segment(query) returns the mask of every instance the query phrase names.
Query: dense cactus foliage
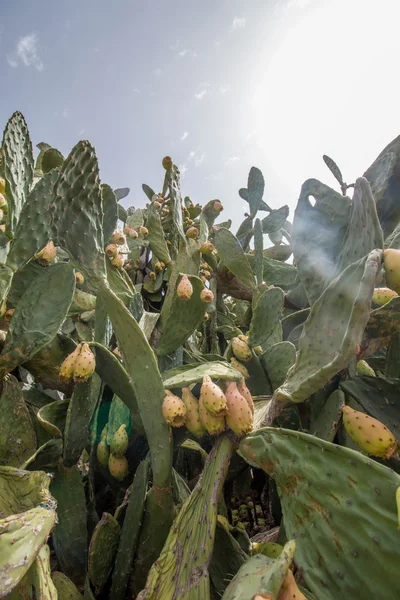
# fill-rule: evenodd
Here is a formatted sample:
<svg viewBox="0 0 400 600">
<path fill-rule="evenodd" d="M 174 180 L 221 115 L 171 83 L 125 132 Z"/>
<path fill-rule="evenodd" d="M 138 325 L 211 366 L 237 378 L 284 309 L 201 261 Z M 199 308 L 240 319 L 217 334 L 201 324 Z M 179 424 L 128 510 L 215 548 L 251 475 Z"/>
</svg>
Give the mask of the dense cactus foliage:
<svg viewBox="0 0 400 600">
<path fill-rule="evenodd" d="M 130 190 L 101 183 L 97 153 L 88 141 L 79 141 L 66 158 L 48 144 L 39 142 L 36 162 L 25 118 L 16 112 L 5 126 L 0 165 L 0 598 L 21 599 L 201 600 L 324 599 L 375 597 L 395 600 L 400 597 L 399 559 L 400 466 L 398 456 L 400 417 L 400 229 L 398 222 L 400 143 L 396 138 L 354 185 L 347 185 L 333 159 L 323 158 L 340 185 L 339 192 L 312 178 L 303 184 L 291 224 L 287 205 L 273 210 L 265 198 L 262 172 L 253 166 L 239 196 L 250 205 L 236 235 L 217 198 L 202 206 L 181 195 L 179 170 L 170 157 L 162 159 L 164 179 L 159 193 L 143 183 L 143 208 L 122 207 Z"/>
</svg>

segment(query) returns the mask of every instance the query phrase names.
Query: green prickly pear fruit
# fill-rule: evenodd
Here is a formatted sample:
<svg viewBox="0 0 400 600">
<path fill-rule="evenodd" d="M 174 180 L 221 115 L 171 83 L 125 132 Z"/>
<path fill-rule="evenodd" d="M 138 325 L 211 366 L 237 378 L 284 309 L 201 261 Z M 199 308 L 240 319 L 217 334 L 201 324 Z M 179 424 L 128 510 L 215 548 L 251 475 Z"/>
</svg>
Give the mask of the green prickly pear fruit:
<svg viewBox="0 0 400 600">
<path fill-rule="evenodd" d="M 246 385 L 246 384 L 243 378 L 237 385 L 238 390 L 241 395 L 245 398 L 252 413 L 253 416 L 254 414 L 254 402 L 251 394 L 250 391 Z"/>
<path fill-rule="evenodd" d="M 251 555 L 258 554 L 262 554 L 271 558 L 277 558 L 281 553 L 284 547 L 279 544 L 272 542 L 263 542 L 259 543 L 251 543 Z"/>
<path fill-rule="evenodd" d="M 349 435 L 355 443 L 359 446 L 361 450 L 370 455 L 382 458 L 390 458 L 396 451 L 398 446 L 395 438 L 391 431 L 382 423 L 376 419 L 359 411 L 355 410 L 348 406 L 343 406 L 342 410 L 344 427 Z"/>
<path fill-rule="evenodd" d="M 127 238 L 133 239 L 137 239 L 138 238 L 138 234 L 136 230 L 126 225 L 124 228 L 124 234 L 125 234 Z"/>
<path fill-rule="evenodd" d="M 110 452 L 108 447 L 104 440 L 101 440 L 98 444 L 97 446 L 96 453 L 97 458 L 100 464 L 104 466 L 108 466 Z"/>
<path fill-rule="evenodd" d="M 189 238 L 193 239 L 197 238 L 199 233 L 197 228 L 195 227 L 190 227 L 186 232 L 186 236 Z"/>
<path fill-rule="evenodd" d="M 201 421 L 200 417 L 199 406 L 199 402 L 187 386 L 182 389 L 182 401 L 184 402 L 186 409 L 186 416 L 185 425 L 189 432 L 198 437 L 201 438 L 206 432 L 205 428 Z"/>
<path fill-rule="evenodd" d="M 124 234 L 117 230 L 115 230 L 112 235 L 110 239 L 110 242 L 113 244 L 120 245 L 124 245 L 126 242 L 126 238 Z"/>
<path fill-rule="evenodd" d="M 182 427 L 185 423 L 187 412 L 185 404 L 179 397 L 174 395 L 167 390 L 164 401 L 162 407 L 162 413 L 165 420 L 168 424 L 174 427 Z"/>
<path fill-rule="evenodd" d="M 207 242 L 203 242 L 200 246 L 199 249 L 202 254 L 207 255 L 211 254 L 214 250 L 214 245 L 209 241 L 205 241 Z"/>
<path fill-rule="evenodd" d="M 385 271 L 386 281 L 388 287 L 398 293 L 400 293 L 400 250 L 389 248 L 384 251 L 383 255 L 383 259 Z"/>
<path fill-rule="evenodd" d="M 111 453 L 109 457 L 108 465 L 109 471 L 113 477 L 119 481 L 121 481 L 125 478 L 128 473 L 128 462 L 125 456 L 116 456 Z"/>
<path fill-rule="evenodd" d="M 148 234 L 149 233 L 147 227 L 143 226 L 140 226 L 139 229 L 139 233 L 142 237 L 146 237 Z"/>
<path fill-rule="evenodd" d="M 161 272 L 163 270 L 162 263 L 159 261 L 157 261 L 154 265 L 154 269 L 156 273 Z"/>
<path fill-rule="evenodd" d="M 356 369 L 357 374 L 360 375 L 372 376 L 375 377 L 376 375 L 374 371 L 368 364 L 365 360 L 361 360 L 357 362 Z"/>
<path fill-rule="evenodd" d="M 40 263 L 44 265 L 48 265 L 54 262 L 57 253 L 53 241 L 50 241 L 42 250 L 35 255 L 35 257 Z"/>
<path fill-rule="evenodd" d="M 75 276 L 76 285 L 82 285 L 84 282 L 84 277 L 81 272 L 77 272 L 76 271 Z"/>
<path fill-rule="evenodd" d="M 205 303 L 208 304 L 212 302 L 214 298 L 214 295 L 212 291 L 206 288 L 201 291 L 200 296 L 201 300 Z"/>
<path fill-rule="evenodd" d="M 278 594 L 277 600 L 307 600 L 306 596 L 302 593 L 298 587 L 292 571 L 289 569 L 283 582 Z M 259 597 L 262 598 L 262 596 Z"/>
<path fill-rule="evenodd" d="M 216 417 L 210 414 L 204 405 L 204 401 L 200 395 L 199 404 L 199 408 L 200 418 L 202 423 L 207 431 L 211 435 L 217 435 L 225 431 L 225 417 Z"/>
<path fill-rule="evenodd" d="M 188 301 L 191 297 L 193 293 L 193 287 L 187 275 L 183 275 L 178 285 L 177 290 L 177 295 L 180 299 L 184 301 Z"/>
<path fill-rule="evenodd" d="M 165 170 L 168 170 L 172 168 L 173 164 L 172 158 L 169 156 L 165 156 L 162 160 L 162 165 Z"/>
<path fill-rule="evenodd" d="M 235 358 L 233 356 L 230 360 L 230 362 L 233 368 L 234 368 L 238 371 L 243 375 L 243 377 L 247 378 L 249 377 L 249 373 L 246 367 Z"/>
<path fill-rule="evenodd" d="M 87 343 L 83 343 L 78 346 L 78 349 L 80 346 L 80 351 L 76 359 L 73 369 L 73 378 L 75 382 L 84 382 L 88 380 L 94 373 L 96 364 L 94 355 Z"/>
<path fill-rule="evenodd" d="M 110 258 L 114 258 L 118 253 L 118 249 L 117 244 L 113 243 L 108 245 L 107 246 L 105 250 L 106 255 Z"/>
<path fill-rule="evenodd" d="M 252 358 L 252 353 L 250 348 L 247 343 L 238 337 L 235 337 L 231 339 L 232 350 L 236 358 L 241 361 L 245 362 L 249 362 Z"/>
<path fill-rule="evenodd" d="M 226 418 L 228 427 L 238 436 L 243 436 L 252 431 L 253 425 L 253 414 L 246 399 L 241 394 L 238 389 L 236 382 L 230 382 L 225 393 L 228 409 L 228 414 Z"/>
<path fill-rule="evenodd" d="M 129 440 L 128 435 L 126 431 L 126 424 L 122 424 L 116 432 L 115 432 L 110 444 L 110 449 L 111 453 L 115 456 L 120 457 L 124 455 L 128 447 Z"/>
<path fill-rule="evenodd" d="M 111 264 L 117 268 L 121 269 L 123 266 L 125 262 L 125 260 L 123 254 L 119 253 L 114 257 L 111 260 Z"/>
<path fill-rule="evenodd" d="M 151 280 L 155 280 L 156 278 L 157 277 L 155 272 L 153 271 L 149 273 L 149 277 Z"/>
<path fill-rule="evenodd" d="M 397 292 L 389 288 L 384 287 L 382 288 L 375 288 L 372 298 L 373 303 L 379 306 L 383 306 L 389 302 L 393 298 L 398 296 Z"/>
<path fill-rule="evenodd" d="M 221 417 L 227 414 L 228 411 L 227 400 L 224 393 L 219 386 L 214 383 L 208 375 L 204 375 L 200 393 L 200 399 L 202 399 L 204 406 L 211 415 L 215 417 Z"/>
</svg>

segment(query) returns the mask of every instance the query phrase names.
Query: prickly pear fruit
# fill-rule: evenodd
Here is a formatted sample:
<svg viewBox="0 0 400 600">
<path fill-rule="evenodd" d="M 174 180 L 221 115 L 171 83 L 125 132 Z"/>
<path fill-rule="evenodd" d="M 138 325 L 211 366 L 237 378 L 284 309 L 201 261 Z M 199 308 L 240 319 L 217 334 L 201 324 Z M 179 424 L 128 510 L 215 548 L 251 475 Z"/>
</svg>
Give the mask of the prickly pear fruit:
<svg viewBox="0 0 400 600">
<path fill-rule="evenodd" d="M 398 293 L 400 293 L 400 250 L 389 248 L 384 251 L 383 256 L 386 280 L 387 286 Z"/>
<path fill-rule="evenodd" d="M 199 233 L 197 228 L 195 227 L 190 227 L 186 232 L 186 236 L 189 238 L 193 239 L 197 238 Z"/>
<path fill-rule="evenodd" d="M 199 402 L 187 386 L 182 389 L 182 401 L 184 402 L 186 409 L 186 416 L 185 425 L 189 432 L 198 437 L 202 437 L 206 432 L 205 428 L 200 419 L 199 406 Z"/>
<path fill-rule="evenodd" d="M 200 399 L 202 399 L 204 406 L 211 415 L 215 417 L 220 417 L 226 415 L 228 411 L 227 402 L 225 395 L 219 386 L 214 383 L 208 375 L 204 375 L 200 393 Z"/>
<path fill-rule="evenodd" d="M 383 306 L 389 302 L 393 298 L 398 296 L 397 292 L 389 288 L 384 287 L 382 288 L 375 288 L 372 298 L 373 303 L 379 306 Z"/>
<path fill-rule="evenodd" d="M 257 356 L 261 356 L 263 354 L 263 350 L 261 345 L 260 345 L 253 347 L 253 350 Z"/>
<path fill-rule="evenodd" d="M 3 211 L 7 206 L 7 202 L 4 195 L 0 192 L 0 207 Z"/>
<path fill-rule="evenodd" d="M 148 229 L 144 226 L 140 226 L 139 229 L 139 234 L 143 237 L 147 236 L 149 232 L 148 233 Z"/>
<path fill-rule="evenodd" d="M 78 345 L 75 350 L 66 357 L 62 363 L 59 370 L 59 374 L 61 379 L 67 381 L 72 379 L 74 375 L 74 369 L 75 363 L 79 355 L 80 351 L 80 345 Z"/>
<path fill-rule="evenodd" d="M 162 160 L 162 165 L 165 170 L 168 170 L 172 168 L 173 164 L 172 158 L 169 156 L 165 156 Z"/>
<path fill-rule="evenodd" d="M 247 343 L 238 337 L 235 337 L 231 339 L 232 350 L 236 358 L 241 361 L 246 362 L 250 361 L 252 357 L 252 353 Z"/>
<path fill-rule="evenodd" d="M 306 596 L 302 593 L 298 587 L 292 571 L 289 569 L 283 582 L 278 594 L 277 600 L 307 600 Z"/>
<path fill-rule="evenodd" d="M 119 481 L 121 481 L 125 478 L 128 473 L 128 462 L 125 456 L 120 457 L 110 454 L 108 463 L 108 467 L 110 472 L 113 477 Z"/>
<path fill-rule="evenodd" d="M 105 440 L 107 435 L 108 425 L 109 424 L 106 424 L 101 433 L 101 440 Z"/>
<path fill-rule="evenodd" d="M 125 262 L 125 260 L 123 254 L 119 253 L 117 255 L 111 259 L 111 264 L 116 267 L 120 269 L 122 268 Z"/>
<path fill-rule="evenodd" d="M 0 177 L 0 193 L 3 195 L 5 195 L 5 182 L 4 178 Z"/>
<path fill-rule="evenodd" d="M 348 406 L 343 406 L 342 410 L 345 429 L 354 442 L 360 447 L 360 449 L 370 455 L 382 458 L 389 458 L 397 451 L 397 442 L 391 431 L 382 423 L 376 419 L 359 411 L 355 410 Z"/>
<path fill-rule="evenodd" d="M 126 225 L 124 228 L 124 234 L 125 234 L 127 238 L 133 239 L 137 239 L 138 238 L 138 234 L 136 230 Z"/>
<path fill-rule="evenodd" d="M 123 357 L 118 347 L 116 347 L 113 351 L 113 352 L 118 358 L 123 359 Z"/>
<path fill-rule="evenodd" d="M 124 455 L 128 447 L 129 440 L 128 435 L 126 431 L 126 425 L 122 424 L 116 432 L 115 432 L 110 444 L 110 450 L 112 454 L 119 457 Z"/>
<path fill-rule="evenodd" d="M 97 446 L 96 453 L 97 458 L 100 464 L 104 466 L 108 466 L 110 452 L 108 447 L 104 440 L 101 440 L 98 444 Z"/>
<path fill-rule="evenodd" d="M 247 401 L 238 390 L 236 382 L 230 382 L 225 393 L 228 409 L 228 414 L 226 418 L 228 427 L 238 436 L 244 436 L 252 430 L 253 424 L 253 417 L 252 412 Z"/>
<path fill-rule="evenodd" d="M 107 245 L 107 246 L 105 250 L 106 255 L 110 258 L 114 258 L 118 253 L 118 248 L 116 244 L 114 243 Z"/>
<path fill-rule="evenodd" d="M 4 317 L 4 318 L 6 321 L 10 321 L 15 311 L 15 309 L 11 308 L 13 309 L 10 309 L 6 310 Z"/>
<path fill-rule="evenodd" d="M 357 362 L 356 369 L 357 374 L 360 375 L 373 376 L 375 377 L 376 375 L 374 371 L 368 364 L 365 360 L 361 360 Z"/>
<path fill-rule="evenodd" d="M 203 242 L 200 246 L 199 249 L 202 254 L 207 255 L 211 254 L 214 250 L 214 245 L 209 241 L 205 241 L 207 242 Z"/>
<path fill-rule="evenodd" d="M 214 295 L 212 291 L 206 288 L 201 291 L 200 296 L 201 300 L 207 304 L 211 303 L 213 301 L 214 297 Z"/>
<path fill-rule="evenodd" d="M 247 335 L 241 334 L 237 336 L 240 340 L 248 344 L 249 338 Z"/>
<path fill-rule="evenodd" d="M 204 401 L 200 395 L 199 404 L 199 412 L 201 421 L 208 433 L 212 435 L 217 435 L 221 433 L 225 430 L 225 417 L 216 417 L 210 414 L 204 405 Z"/>
<path fill-rule="evenodd" d="M 166 395 L 162 407 L 162 413 L 165 420 L 168 424 L 174 427 L 180 427 L 184 425 L 187 413 L 186 407 L 183 401 L 179 397 L 174 395 L 170 392 L 166 390 Z"/>
<path fill-rule="evenodd" d="M 223 207 L 222 203 L 218 200 L 216 200 L 213 204 L 214 211 L 218 213 L 222 212 L 223 211 Z"/>
<path fill-rule="evenodd" d="M 42 264 L 46 265 L 51 264 L 55 260 L 57 252 L 55 247 L 53 241 L 50 241 L 41 251 L 36 254 L 36 259 Z"/>
<path fill-rule="evenodd" d="M 79 271 L 75 272 L 75 277 L 76 285 L 82 285 L 84 282 L 84 277 Z"/>
<path fill-rule="evenodd" d="M 162 263 L 159 261 L 157 261 L 154 265 L 154 269 L 156 273 L 161 272 L 163 269 Z"/>
<path fill-rule="evenodd" d="M 253 416 L 254 414 L 254 402 L 251 394 L 243 378 L 237 385 L 238 390 L 241 395 L 245 398 L 252 413 Z"/>
<path fill-rule="evenodd" d="M 230 360 L 230 362 L 233 368 L 234 368 L 238 371 L 246 378 L 250 377 L 249 376 L 249 373 L 246 367 L 235 358 L 233 356 Z"/>
<path fill-rule="evenodd" d="M 282 553 L 283 547 L 279 544 L 272 542 L 262 542 L 258 543 L 251 543 L 251 555 L 258 554 L 262 554 L 271 558 L 277 558 Z"/>
<path fill-rule="evenodd" d="M 80 346 L 80 351 L 77 357 L 74 365 L 74 369 L 73 378 L 75 382 L 84 382 L 88 380 L 93 374 L 95 370 L 96 363 L 95 362 L 95 357 L 93 353 L 90 349 L 87 343 L 83 343 L 78 346 L 78 349 Z"/>
<path fill-rule="evenodd" d="M 183 275 L 178 285 L 177 290 L 177 295 L 180 299 L 184 301 L 188 301 L 191 297 L 193 293 L 193 288 L 191 283 L 187 275 Z"/>
<path fill-rule="evenodd" d="M 126 239 L 125 235 L 121 232 L 117 230 L 115 230 L 112 235 L 110 239 L 110 242 L 113 244 L 119 245 L 123 245 L 126 243 Z"/>
</svg>

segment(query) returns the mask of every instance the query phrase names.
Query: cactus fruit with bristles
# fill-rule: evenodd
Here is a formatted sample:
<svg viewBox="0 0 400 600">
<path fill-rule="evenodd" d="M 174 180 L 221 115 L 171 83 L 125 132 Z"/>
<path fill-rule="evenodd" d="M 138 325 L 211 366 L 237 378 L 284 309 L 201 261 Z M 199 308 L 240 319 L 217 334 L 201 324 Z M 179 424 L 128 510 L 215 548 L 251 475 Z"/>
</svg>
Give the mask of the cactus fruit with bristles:
<svg viewBox="0 0 400 600">
<path fill-rule="evenodd" d="M 343 414 L 343 421 L 346 431 L 355 443 L 365 452 L 370 455 L 382 458 L 389 458 L 397 451 L 398 445 L 394 436 L 390 430 L 382 423 L 376 419 L 364 413 L 351 408 L 350 406 L 343 406 L 342 410 Z"/>
<path fill-rule="evenodd" d="M 168 424 L 174 427 L 180 427 L 185 424 L 186 416 L 187 412 L 185 404 L 182 399 L 168 391 L 167 389 L 164 401 L 162 405 L 162 413 L 165 420 Z"/>
<path fill-rule="evenodd" d="M 218 385 L 214 383 L 208 375 L 204 375 L 200 393 L 200 397 L 206 410 L 214 417 L 221 417 L 227 414 L 228 410 L 226 397 L 224 393 Z"/>
</svg>

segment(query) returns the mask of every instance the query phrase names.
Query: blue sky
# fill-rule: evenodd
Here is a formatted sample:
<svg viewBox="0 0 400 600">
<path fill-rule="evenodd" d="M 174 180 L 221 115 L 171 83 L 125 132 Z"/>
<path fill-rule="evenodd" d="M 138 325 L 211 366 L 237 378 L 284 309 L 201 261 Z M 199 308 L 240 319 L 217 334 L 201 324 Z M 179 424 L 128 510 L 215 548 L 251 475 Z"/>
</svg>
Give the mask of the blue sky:
<svg viewBox="0 0 400 600">
<path fill-rule="evenodd" d="M 336 159 L 348 182 L 361 175 L 387 143 L 400 133 L 398 59 L 400 49 L 398 0 L 240 0 L 205 0 L 198 2 L 175 0 L 106 0 L 4 0 L 0 4 L 0 72 L 2 84 L 0 115 L 3 125 L 16 109 L 24 113 L 34 142 L 47 141 L 66 154 L 79 139 L 89 139 L 96 147 L 103 181 L 114 187 L 131 187 L 126 205 L 144 206 L 143 182 L 160 191 L 163 174 L 160 160 L 168 153 L 182 169 L 182 192 L 201 204 L 218 197 L 226 207 L 226 214 L 239 223 L 246 208 L 236 191 L 246 184 L 248 171 L 253 164 L 262 169 L 267 184 L 265 200 L 275 208 L 287 203 L 294 210 L 301 184 L 307 177 L 316 177 L 334 186 L 334 180 L 320 159 L 324 152 Z"/>
</svg>

